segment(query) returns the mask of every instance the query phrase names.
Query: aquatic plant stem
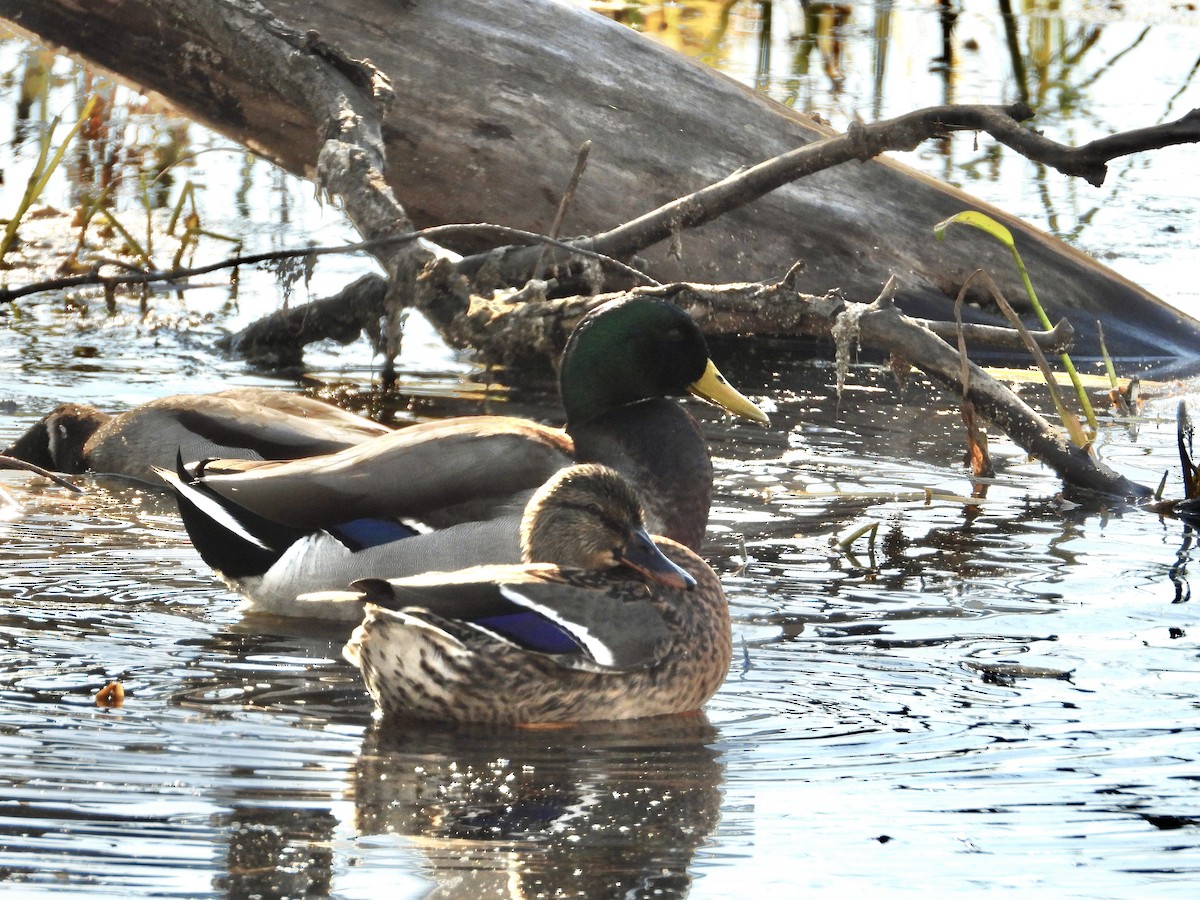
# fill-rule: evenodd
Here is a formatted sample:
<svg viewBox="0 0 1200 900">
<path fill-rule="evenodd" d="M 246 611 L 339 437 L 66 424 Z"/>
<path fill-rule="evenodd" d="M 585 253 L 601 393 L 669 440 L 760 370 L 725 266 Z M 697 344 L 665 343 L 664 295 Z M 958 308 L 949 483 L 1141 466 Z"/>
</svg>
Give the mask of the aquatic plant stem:
<svg viewBox="0 0 1200 900">
<path fill-rule="evenodd" d="M 1105 341 L 1102 323 L 1097 321 L 1098 340 L 1107 375 L 1109 379 L 1111 389 L 1115 391 L 1120 389 L 1119 382 L 1112 359 L 1110 355 Z"/>
<path fill-rule="evenodd" d="M 1050 321 L 1038 299 L 1025 265 L 1021 256 L 1010 236 L 1008 244 L 1035 314 L 1045 330 L 1052 328 Z M 1071 359 L 1068 353 L 1064 351 L 1060 355 L 1060 360 L 1068 373 L 1093 434 L 1098 430 L 1098 424 L 1094 410 Z"/>
<path fill-rule="evenodd" d="M 47 156 L 54 131 L 61 120 L 55 117 L 42 142 L 40 155 L 27 183 L 25 191 L 15 213 L 8 221 L 3 236 L 0 240 L 0 262 L 12 247 L 21 222 L 28 210 L 41 194 L 53 173 L 61 162 L 67 148 L 84 123 L 89 117 L 98 99 L 94 93 L 85 103 L 81 113 L 63 141 L 47 163 Z"/>
<path fill-rule="evenodd" d="M 938 240 L 943 240 L 949 226 L 953 224 L 967 224 L 985 232 L 1009 248 L 1014 260 L 1031 305 L 1044 330 L 1048 331 L 1053 327 L 1038 298 L 1025 265 L 1009 229 L 982 212 L 967 210 L 937 223 L 933 230 Z M 1093 434 L 1098 430 L 1098 423 L 1092 406 L 1075 368 L 1067 352 L 1063 351 L 1059 356 L 1069 375 Z M 1055 401 L 1066 423 L 1065 408 L 1056 396 Z M 1048 375 L 1048 382 L 1053 396 L 1055 392 L 1052 376 Z"/>
</svg>

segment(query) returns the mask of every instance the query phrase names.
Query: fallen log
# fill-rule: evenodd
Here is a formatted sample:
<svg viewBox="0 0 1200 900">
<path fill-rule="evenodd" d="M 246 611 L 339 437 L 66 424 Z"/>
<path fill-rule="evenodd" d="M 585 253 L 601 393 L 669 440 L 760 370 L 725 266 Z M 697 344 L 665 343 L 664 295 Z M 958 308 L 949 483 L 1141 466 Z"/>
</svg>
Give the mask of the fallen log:
<svg viewBox="0 0 1200 900">
<path fill-rule="evenodd" d="M 362 118 L 379 143 L 379 170 L 415 225 L 484 220 L 535 231 L 548 230 L 580 144 L 593 141 L 589 166 L 564 227 L 571 233 L 597 234 L 754 163 L 829 135 L 820 125 L 601 17 L 550 0 L 446 0 L 403 4 L 382 0 L 147 0 L 86 4 L 63 0 L 0 0 L 0 17 L 170 100 L 177 108 L 300 174 L 332 176 L 349 157 L 331 153 L 328 85 L 336 83 L 344 113 Z M 893 271 L 904 281 L 896 302 L 909 313 L 948 320 L 957 291 L 976 268 L 989 269 L 1012 299 L 1022 295 L 1004 250 L 981 238 L 940 244 L 927 237 L 932 224 L 964 209 L 983 209 L 1012 230 L 1052 317 L 1072 319 L 1082 352 L 1094 352 L 1097 319 L 1115 356 L 1192 364 L 1200 343 L 1200 325 L 1071 248 L 994 209 L 892 162 L 843 164 L 776 191 L 644 253 L 646 269 L 659 280 L 759 280 L 806 261 L 798 287 L 815 295 L 838 286 L 850 296 L 872 296 Z M 391 213 L 376 220 L 347 199 L 355 224 L 406 220 Z M 387 259 L 386 269 L 412 273 L 416 262 Z M 983 295 L 979 321 L 999 322 Z M 465 238 L 455 248 L 467 252 L 487 245 Z"/>
</svg>

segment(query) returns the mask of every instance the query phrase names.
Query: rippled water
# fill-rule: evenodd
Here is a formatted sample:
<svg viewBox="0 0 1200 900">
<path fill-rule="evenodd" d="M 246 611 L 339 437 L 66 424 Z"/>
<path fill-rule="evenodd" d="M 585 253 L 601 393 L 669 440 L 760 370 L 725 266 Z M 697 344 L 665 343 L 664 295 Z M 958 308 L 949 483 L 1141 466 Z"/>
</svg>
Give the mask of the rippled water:
<svg viewBox="0 0 1200 900">
<path fill-rule="evenodd" d="M 370 724 L 370 703 L 330 637 L 239 615 L 237 598 L 215 585 L 164 499 L 96 478 L 81 498 L 12 472 L 0 477 L 23 510 L 0 529 L 2 654 L 0 872 L 13 885 L 117 895 L 371 896 L 385 886 L 404 896 L 740 896 L 747 885 L 930 894 L 976 888 L 1038 890 L 1073 896 L 1192 895 L 1199 877 L 1195 610 L 1186 600 L 1194 550 L 1181 525 L 1135 510 L 1059 509 L 1055 481 L 1008 447 L 999 446 L 1002 474 L 975 516 L 955 502 L 915 499 L 924 487 L 958 495 L 969 490 L 952 447 L 918 437 L 921 464 L 899 462 L 895 447 L 930 410 L 876 390 L 813 403 L 829 373 L 809 366 L 794 372 L 771 431 L 708 422 L 717 453 L 738 447 L 742 458 L 719 458 L 719 492 L 709 556 L 722 575 L 735 616 L 736 656 L 729 679 L 703 717 L 566 731 L 378 733 Z M 1172 465 L 1170 415 L 1143 424 L 1136 443 L 1114 437 L 1108 456 L 1136 474 Z M 829 540 L 870 519 L 881 524 L 876 544 L 841 553 Z M 113 679 L 128 691 L 123 709 L 97 709 L 92 694 Z M 859 387 L 875 387 L 871 372 L 857 371 Z M 870 401 L 876 425 L 854 407 Z M 868 422 L 847 440 L 846 422 Z"/>
<path fill-rule="evenodd" d="M 1058 481 L 1003 438 L 992 445 L 1000 473 L 977 508 L 952 499 L 970 494 L 953 405 L 914 376 L 903 389 L 871 366 L 856 366 L 839 398 L 832 368 L 779 345 L 749 355 L 717 346 L 723 370 L 748 393 L 775 405 L 771 428 L 728 423 L 700 408 L 719 474 L 707 555 L 722 577 L 735 618 L 735 658 L 728 680 L 701 717 L 562 730 L 382 732 L 335 635 L 245 616 L 190 548 L 170 502 L 112 479 L 80 478 L 81 496 L 15 471 L 0 474 L 0 623 L 0 877 L 7 895 L 226 897 L 740 897 L 766 894 L 943 895 L 986 892 L 1063 897 L 1194 897 L 1200 880 L 1200 653 L 1190 583 L 1198 552 L 1183 525 L 1134 508 L 1065 505 Z M 247 272 L 238 309 L 220 290 L 154 299 L 159 319 L 84 317 L 46 305 L 0 325 L 0 445 L 61 399 L 89 400 L 116 409 L 168 392 L 272 382 L 210 352 L 214 334 L 278 302 L 272 280 Z M 1134 479 L 1179 494 L 1173 413 L 1192 385 L 1162 386 L 1135 425 L 1108 424 L 1097 445 L 1104 459 Z M 414 323 L 402 362 L 403 387 L 421 408 L 447 414 L 478 410 L 472 369 Z M 348 406 L 366 407 L 364 349 L 318 352 L 313 366 L 335 372 Z M 345 227 L 315 212 L 251 227 L 267 243 Z M 513 386 L 508 408 L 553 421 L 558 414 L 545 382 Z M 94 692 L 115 679 L 128 691 L 121 709 L 97 708 Z M 879 533 L 841 550 L 835 540 L 873 522 Z M 330 284 L 359 274 L 351 261 L 321 271 Z M 213 317 L 180 330 L 165 323 L 173 313 Z M 304 187 L 260 187 L 265 205 Z"/>
</svg>

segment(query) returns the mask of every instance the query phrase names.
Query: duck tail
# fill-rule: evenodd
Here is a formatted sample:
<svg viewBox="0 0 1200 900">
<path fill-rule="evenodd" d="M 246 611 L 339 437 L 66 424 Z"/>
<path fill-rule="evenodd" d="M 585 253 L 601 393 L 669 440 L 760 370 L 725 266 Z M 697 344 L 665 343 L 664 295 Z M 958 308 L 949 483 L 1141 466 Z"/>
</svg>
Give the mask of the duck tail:
<svg viewBox="0 0 1200 900">
<path fill-rule="evenodd" d="M 155 471 L 173 490 L 184 525 L 193 544 L 203 560 L 216 571 L 233 580 L 265 574 L 295 542 L 306 536 L 307 532 L 271 521 L 236 504 L 207 487 L 185 467 L 181 454 L 177 454 L 175 472 L 155 466 Z"/>
</svg>

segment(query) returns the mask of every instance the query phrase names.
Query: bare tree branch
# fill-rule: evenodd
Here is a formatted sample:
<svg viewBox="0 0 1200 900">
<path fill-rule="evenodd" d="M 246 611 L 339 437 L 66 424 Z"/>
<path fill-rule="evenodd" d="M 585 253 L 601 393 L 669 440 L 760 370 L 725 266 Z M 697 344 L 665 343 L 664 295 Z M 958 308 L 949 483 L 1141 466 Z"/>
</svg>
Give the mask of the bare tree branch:
<svg viewBox="0 0 1200 900">
<path fill-rule="evenodd" d="M 759 335 L 788 334 L 830 335 L 837 320 L 849 311 L 857 321 L 862 345 L 898 355 L 958 396 L 967 396 L 976 411 L 1003 431 L 1022 448 L 1052 468 L 1070 487 L 1123 498 L 1146 498 L 1152 491 L 1109 469 L 1086 450 L 1074 446 L 1029 405 L 974 363 L 964 363 L 957 350 L 921 323 L 905 315 L 886 300 L 870 304 L 852 303 L 833 293 L 822 297 L 800 294 L 785 284 L 692 285 L 679 283 L 633 290 L 630 294 L 668 299 L 682 307 L 709 333 L 723 333 L 739 329 Z M 609 297 L 589 297 L 514 304 L 476 302 L 469 313 L 460 317 L 452 337 L 460 346 L 473 346 L 485 360 L 499 363 L 528 362 L 533 356 L 556 360 L 571 329 L 588 311 Z"/>
<path fill-rule="evenodd" d="M 619 272 L 634 283 L 658 284 L 652 277 L 614 258 L 536 233 L 487 223 L 464 223 L 438 226 L 342 245 L 308 247 L 233 256 L 208 264 L 190 267 L 177 267 L 165 270 L 131 270 L 127 264 L 120 263 L 127 271 L 119 275 L 106 275 L 98 264 L 86 273 L 45 280 L 14 288 L 0 287 L 0 304 L 43 292 L 90 286 L 103 286 L 106 290 L 123 285 L 166 283 L 178 284 L 181 280 L 221 270 L 281 260 L 374 251 L 411 243 L 423 239 L 435 242 L 448 236 L 471 234 L 483 234 L 510 241 L 559 247 L 574 256 L 594 260 Z"/>
<path fill-rule="evenodd" d="M 1083 177 L 1096 186 L 1103 182 L 1109 159 L 1176 144 L 1200 142 L 1200 110 L 1194 110 L 1177 121 L 1118 134 L 1075 148 L 1057 143 L 1019 124 L 1035 115 L 1033 110 L 1022 102 L 1005 106 L 953 105 L 926 108 L 872 124 L 852 126 L 845 134 L 836 134 L 772 158 L 662 206 L 606 232 L 572 242 L 579 246 L 621 259 L 688 229 L 701 226 L 778 188 L 819 171 L 851 161 L 863 162 L 888 151 L 910 151 L 929 139 L 964 130 L 986 132 L 1033 161 L 1047 163 L 1067 175 Z M 531 263 L 531 251 L 516 251 L 506 259 L 503 270 L 510 283 L 518 283 Z M 469 274 L 479 257 L 465 259 L 461 269 Z"/>
<path fill-rule="evenodd" d="M 997 115 L 984 129 L 998 140 L 1031 160 L 1046 164 L 1068 176 L 1082 177 L 1094 186 L 1103 185 L 1107 172 L 1107 163 L 1119 157 L 1175 145 L 1200 142 L 1200 109 L 1194 109 L 1175 121 L 1119 133 L 1095 140 L 1078 147 L 1069 147 L 1046 138 L 1036 131 L 1022 127 Z"/>
</svg>

